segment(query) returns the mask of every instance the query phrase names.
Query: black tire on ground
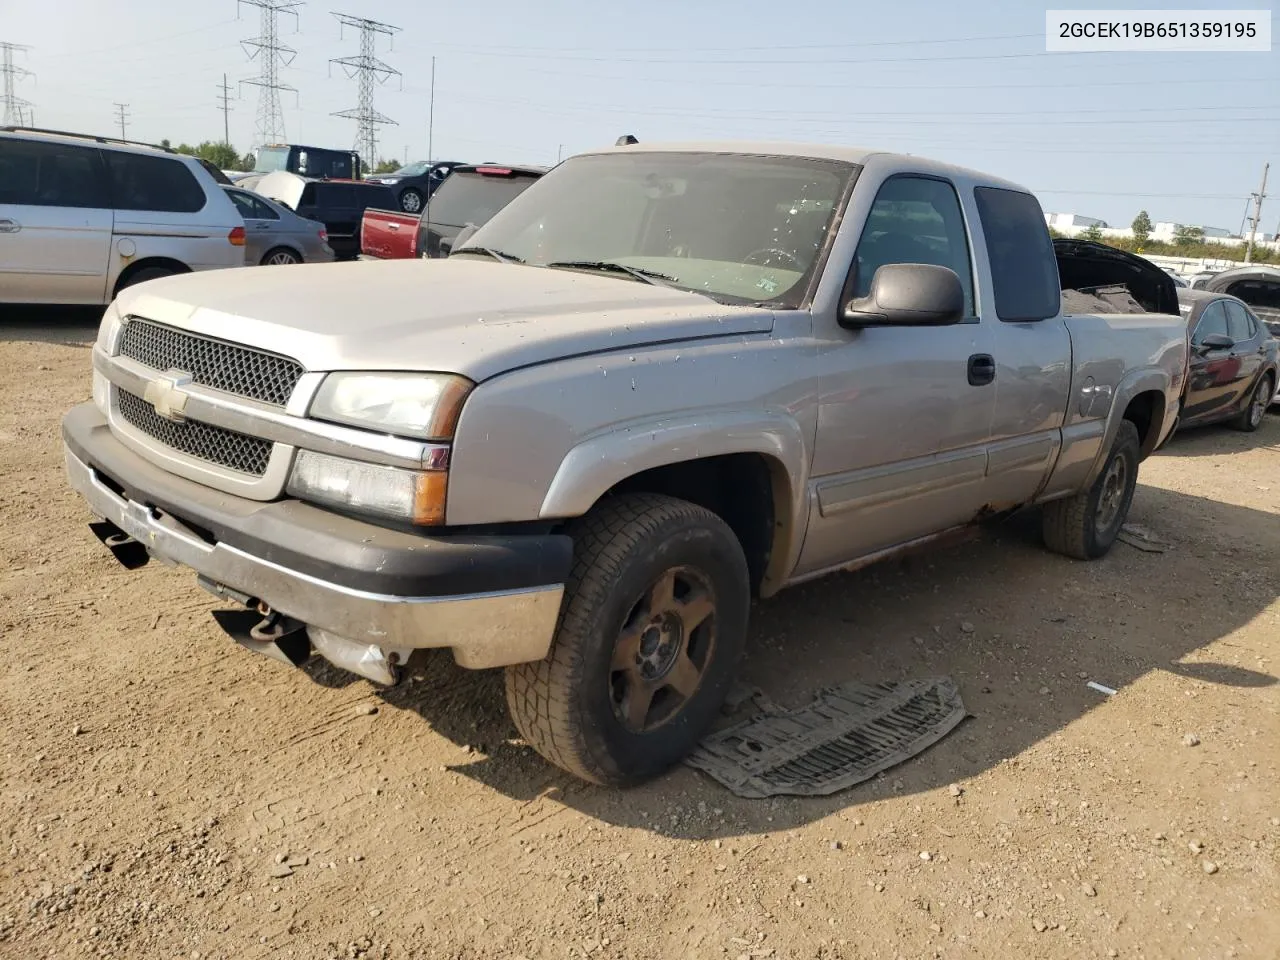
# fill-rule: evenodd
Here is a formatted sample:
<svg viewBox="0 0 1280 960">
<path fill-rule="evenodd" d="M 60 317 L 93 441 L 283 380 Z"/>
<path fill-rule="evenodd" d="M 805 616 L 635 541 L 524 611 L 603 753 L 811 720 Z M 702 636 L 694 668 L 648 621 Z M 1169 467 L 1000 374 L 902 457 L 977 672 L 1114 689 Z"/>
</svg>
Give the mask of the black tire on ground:
<svg viewBox="0 0 1280 960">
<path fill-rule="evenodd" d="M 145 267 L 125 277 L 116 287 L 117 292 L 146 281 L 174 275 L 182 271 L 166 267 Z"/>
<path fill-rule="evenodd" d="M 266 252 L 260 261 L 260 265 L 295 265 L 303 262 L 301 257 L 293 250 L 283 247 L 276 247 Z"/>
<path fill-rule="evenodd" d="M 424 200 L 422 192 L 414 188 L 408 188 L 402 192 L 400 199 L 400 204 L 403 211 L 409 213 L 421 213 L 423 206 Z"/>
<path fill-rule="evenodd" d="M 1140 450 L 1140 442 L 1137 428 L 1131 421 L 1122 420 L 1102 471 L 1092 486 L 1070 498 L 1053 501 L 1044 505 L 1042 517 L 1042 531 L 1045 544 L 1051 551 L 1081 560 L 1096 559 L 1106 554 L 1113 545 L 1128 514 L 1136 484 Z"/>
<path fill-rule="evenodd" d="M 1247 432 L 1256 431 L 1262 423 L 1275 391 L 1274 382 L 1270 373 L 1262 376 L 1249 397 L 1248 403 L 1232 424 L 1237 429 Z"/>
<path fill-rule="evenodd" d="M 544 660 L 506 668 L 506 695 L 510 713 L 521 734 L 542 756 L 576 776 L 601 785 L 635 784 L 662 772 L 690 752 L 711 725 L 733 680 L 746 632 L 750 594 L 748 567 L 739 540 L 717 515 L 692 503 L 660 495 L 630 494 L 608 498 L 570 526 L 575 555 L 552 648 Z"/>
</svg>

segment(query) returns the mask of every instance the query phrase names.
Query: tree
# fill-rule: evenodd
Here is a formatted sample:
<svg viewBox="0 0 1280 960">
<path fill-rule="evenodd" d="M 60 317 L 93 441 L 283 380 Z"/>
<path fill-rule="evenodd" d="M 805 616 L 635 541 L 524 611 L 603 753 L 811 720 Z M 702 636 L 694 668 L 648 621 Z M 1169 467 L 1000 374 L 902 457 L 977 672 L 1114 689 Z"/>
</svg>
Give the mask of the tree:
<svg viewBox="0 0 1280 960">
<path fill-rule="evenodd" d="M 199 157 L 215 165 L 220 169 L 233 170 L 241 168 L 242 162 L 240 156 L 232 145 L 216 141 L 204 141 L 194 147 L 185 143 L 180 144 L 172 149 L 181 154 Z M 170 146 L 169 141 L 164 139 L 162 146 Z"/>
<path fill-rule="evenodd" d="M 254 153 L 249 152 L 242 157 L 239 164 L 239 170 L 246 172 L 253 171 L 256 167 L 257 163 L 257 159 Z"/>
<path fill-rule="evenodd" d="M 1152 228 L 1152 223 L 1146 210 L 1140 210 L 1131 225 L 1134 238 L 1140 246 L 1145 245 L 1149 240 Z"/>
<path fill-rule="evenodd" d="M 391 173 L 397 170 L 402 165 L 394 160 L 388 160 L 384 159 L 377 164 L 371 172 L 376 175 Z"/>
<path fill-rule="evenodd" d="M 1103 235 L 1100 226 L 1096 223 L 1090 225 L 1083 233 L 1083 239 L 1090 241 L 1099 243 L 1103 241 Z"/>
<path fill-rule="evenodd" d="M 1179 225 L 1175 231 L 1174 238 L 1175 245 L 1179 247 L 1188 247 L 1197 244 L 1203 243 L 1204 237 L 1204 230 L 1202 226 L 1186 225 Z"/>
</svg>

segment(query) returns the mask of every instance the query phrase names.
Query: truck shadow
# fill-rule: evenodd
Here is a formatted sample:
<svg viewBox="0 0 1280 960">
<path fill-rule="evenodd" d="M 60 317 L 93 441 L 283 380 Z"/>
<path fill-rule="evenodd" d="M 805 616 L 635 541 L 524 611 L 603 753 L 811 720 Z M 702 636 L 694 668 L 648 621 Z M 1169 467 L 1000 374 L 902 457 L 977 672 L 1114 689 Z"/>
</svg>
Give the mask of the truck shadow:
<svg viewBox="0 0 1280 960">
<path fill-rule="evenodd" d="M 1257 431 L 1250 433 L 1237 430 L 1226 424 L 1213 424 L 1179 429 L 1155 456 L 1193 457 L 1218 456 L 1250 450 L 1266 448 L 1280 452 L 1280 407 L 1272 407 Z"/>
<path fill-rule="evenodd" d="M 879 798 L 941 789 L 1011 759 L 1094 709 L 1104 709 L 1108 697 L 1085 686 L 1088 679 L 1121 691 L 1152 671 L 1165 670 L 1192 681 L 1245 689 L 1271 686 L 1277 678 L 1234 663 L 1182 660 L 1251 621 L 1280 595 L 1280 571 L 1272 561 L 1280 544 L 1280 516 L 1141 485 L 1131 516 L 1170 543 L 1167 553 L 1145 553 L 1121 543 L 1098 563 L 1077 563 L 1043 551 L 1037 515 L 1029 512 L 986 531 L 975 542 L 803 585 L 756 605 L 742 676 L 783 706 L 800 706 L 822 688 L 852 679 L 870 682 L 947 675 L 957 680 L 970 718 L 924 753 L 872 780 L 830 797 L 741 800 L 701 774 L 682 766 L 646 785 L 625 791 L 596 788 L 553 768 L 520 742 L 505 712 L 501 672 L 472 673 L 456 667 L 446 652 L 410 662 L 415 680 L 382 692 L 388 707 L 415 711 L 448 739 L 476 750 L 450 769 L 522 802 L 544 794 L 597 820 L 680 838 L 705 839 L 784 830 Z M 354 682 L 350 674 L 313 663 L 307 669 L 317 681 L 331 686 Z"/>
<path fill-rule="evenodd" d="M 26 306 L 0 305 L 0 342 L 37 342 L 73 345 L 90 345 L 94 340 L 104 311 L 102 307 Z"/>
</svg>

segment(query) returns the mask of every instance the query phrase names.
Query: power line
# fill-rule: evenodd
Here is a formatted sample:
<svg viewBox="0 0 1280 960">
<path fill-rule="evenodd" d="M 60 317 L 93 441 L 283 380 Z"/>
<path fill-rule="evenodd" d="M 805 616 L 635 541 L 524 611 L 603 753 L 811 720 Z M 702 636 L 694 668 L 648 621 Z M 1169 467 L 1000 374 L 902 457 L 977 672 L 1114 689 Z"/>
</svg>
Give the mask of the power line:
<svg viewBox="0 0 1280 960">
<path fill-rule="evenodd" d="M 31 47 L 7 42 L 0 42 L 0 72 L 3 76 L 3 124 L 23 123 L 23 109 L 33 107 L 31 102 L 16 95 L 16 84 L 18 80 L 34 76 L 30 71 L 18 66 L 14 63 L 14 53 L 26 53 Z"/>
<path fill-rule="evenodd" d="M 128 119 L 128 103 L 114 103 L 117 123 L 119 123 L 122 140 L 127 139 L 126 130 L 126 126 Z"/>
<path fill-rule="evenodd" d="M 220 107 L 224 115 L 224 144 L 230 144 L 229 133 L 229 113 L 231 110 L 230 102 L 231 98 L 229 93 L 230 89 L 227 80 L 227 76 L 224 72 L 222 83 L 218 86 L 219 94 L 216 99 L 219 101 Z"/>
<path fill-rule="evenodd" d="M 340 24 L 340 37 L 344 26 L 356 27 L 360 32 L 360 55 L 331 59 L 329 63 L 341 66 L 349 77 L 358 79 L 358 107 L 337 112 L 331 115 L 357 121 L 355 147 L 366 169 L 371 170 L 377 165 L 377 126 L 397 123 L 375 109 L 373 103 L 375 84 L 382 84 L 392 76 L 401 77 L 400 72 L 376 57 L 376 44 L 378 35 L 386 35 L 393 43 L 394 36 L 401 28 L 365 18 L 334 12 Z"/>
<path fill-rule="evenodd" d="M 281 90 L 298 94 L 295 87 L 279 82 L 279 66 L 288 66 L 296 56 L 297 51 L 279 42 L 278 17 L 282 12 L 293 15 L 297 23 L 297 7 L 302 6 L 302 0 L 237 0 L 237 13 L 242 3 L 260 9 L 260 36 L 240 41 L 250 60 L 258 59 L 260 71 L 258 77 L 241 81 L 260 88 L 256 127 L 259 145 L 282 142 L 286 135 L 280 97 Z"/>
</svg>

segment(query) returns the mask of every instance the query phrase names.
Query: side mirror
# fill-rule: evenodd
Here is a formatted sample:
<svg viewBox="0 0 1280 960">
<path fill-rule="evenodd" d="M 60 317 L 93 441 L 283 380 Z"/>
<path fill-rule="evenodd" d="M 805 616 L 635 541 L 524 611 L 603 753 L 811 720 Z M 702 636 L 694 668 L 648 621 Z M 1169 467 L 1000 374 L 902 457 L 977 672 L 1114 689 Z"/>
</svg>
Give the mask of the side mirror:
<svg viewBox="0 0 1280 960">
<path fill-rule="evenodd" d="M 1202 355 L 1215 350 L 1231 349 L 1235 343 L 1232 337 L 1221 334 L 1210 334 L 1205 336 L 1201 342 L 1197 345 L 1197 351 Z"/>
<path fill-rule="evenodd" d="M 955 324 L 963 318 L 965 307 L 964 292 L 958 275 L 951 269 L 935 265 L 911 263 L 881 265 L 874 274 L 868 296 L 850 301 L 839 318 L 842 326 L 853 328 L 896 325 L 909 326 L 938 326 Z"/>
</svg>

